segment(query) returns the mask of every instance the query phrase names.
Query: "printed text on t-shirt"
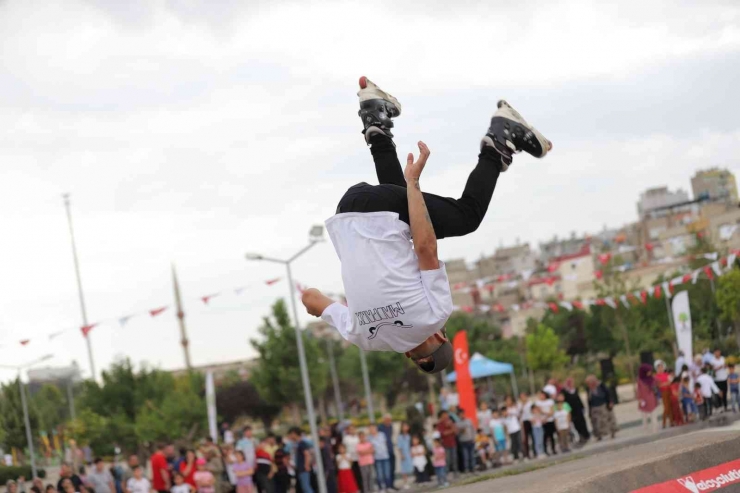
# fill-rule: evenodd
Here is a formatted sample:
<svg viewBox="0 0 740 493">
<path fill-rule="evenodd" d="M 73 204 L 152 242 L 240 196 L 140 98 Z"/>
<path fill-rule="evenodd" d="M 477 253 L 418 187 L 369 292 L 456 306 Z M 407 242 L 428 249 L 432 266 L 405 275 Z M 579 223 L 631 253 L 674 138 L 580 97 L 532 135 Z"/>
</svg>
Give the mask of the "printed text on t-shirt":
<svg viewBox="0 0 740 493">
<path fill-rule="evenodd" d="M 399 314 L 406 314 L 400 302 L 394 304 L 396 305 L 391 304 L 369 310 L 365 310 L 357 312 L 355 314 L 360 324 L 363 325 L 389 319 L 398 317 Z"/>
</svg>

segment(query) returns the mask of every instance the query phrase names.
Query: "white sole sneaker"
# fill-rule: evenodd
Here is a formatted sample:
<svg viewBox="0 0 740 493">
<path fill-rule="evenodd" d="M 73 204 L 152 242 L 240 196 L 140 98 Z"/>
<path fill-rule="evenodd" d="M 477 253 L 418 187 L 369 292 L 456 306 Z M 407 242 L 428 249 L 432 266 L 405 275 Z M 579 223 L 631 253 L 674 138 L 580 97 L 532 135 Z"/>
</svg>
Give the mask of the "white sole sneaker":
<svg viewBox="0 0 740 493">
<path fill-rule="evenodd" d="M 543 158 L 553 147 L 553 143 L 546 138 L 534 127 L 525 120 L 520 113 L 515 110 L 506 100 L 500 100 L 498 103 L 498 108 L 493 117 L 501 117 L 515 122 L 524 127 L 531 132 L 532 136 L 519 136 L 525 139 L 533 137 L 537 140 L 542 150 L 542 154 L 534 157 Z M 515 146 L 514 143 L 507 139 L 506 141 L 506 145 L 516 152 L 527 149 L 520 149 Z"/>
<path fill-rule="evenodd" d="M 380 88 L 366 77 L 362 76 L 359 81 L 360 89 L 357 94 L 361 103 L 370 100 L 379 99 L 391 102 L 398 110 L 398 115 L 401 115 L 402 108 L 398 99 Z"/>
</svg>

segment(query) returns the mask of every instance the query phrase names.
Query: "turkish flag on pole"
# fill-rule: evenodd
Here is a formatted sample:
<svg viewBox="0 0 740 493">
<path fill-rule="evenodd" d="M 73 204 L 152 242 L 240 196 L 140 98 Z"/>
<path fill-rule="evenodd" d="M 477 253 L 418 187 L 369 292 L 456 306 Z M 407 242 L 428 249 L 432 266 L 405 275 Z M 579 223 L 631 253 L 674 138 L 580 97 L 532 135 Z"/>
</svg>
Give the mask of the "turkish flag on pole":
<svg viewBox="0 0 740 493">
<path fill-rule="evenodd" d="M 459 406 L 463 409 L 466 416 L 473 421 L 476 428 L 478 427 L 477 418 L 477 406 L 475 393 L 469 367 L 469 351 L 467 337 L 467 333 L 463 330 L 457 333 L 453 340 L 454 358 L 457 389 L 459 397 Z"/>
</svg>

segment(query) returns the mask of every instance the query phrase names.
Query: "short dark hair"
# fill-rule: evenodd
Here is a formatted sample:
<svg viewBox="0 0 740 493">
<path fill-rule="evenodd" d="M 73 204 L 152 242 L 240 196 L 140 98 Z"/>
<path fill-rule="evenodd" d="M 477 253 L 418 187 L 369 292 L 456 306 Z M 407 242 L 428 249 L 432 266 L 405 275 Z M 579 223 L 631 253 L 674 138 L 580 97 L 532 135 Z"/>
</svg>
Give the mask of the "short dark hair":
<svg viewBox="0 0 740 493">
<path fill-rule="evenodd" d="M 291 427 L 288 432 L 290 434 L 295 434 L 300 436 L 302 434 L 302 430 L 298 427 L 294 426 L 295 427 Z"/>
<path fill-rule="evenodd" d="M 137 469 L 141 469 L 141 465 L 137 465 L 139 464 L 136 465 L 132 467 L 132 471 L 136 471 Z"/>
<path fill-rule="evenodd" d="M 701 384 L 697 382 L 698 383 L 695 383 L 694 387 L 695 389 L 699 389 L 701 388 Z"/>
<path fill-rule="evenodd" d="M 251 431 L 252 429 L 251 425 L 247 425 L 244 427 L 244 431 Z"/>
<path fill-rule="evenodd" d="M 95 464 L 97 464 L 103 462 L 102 458 L 98 457 L 96 457 L 93 462 Z"/>
</svg>

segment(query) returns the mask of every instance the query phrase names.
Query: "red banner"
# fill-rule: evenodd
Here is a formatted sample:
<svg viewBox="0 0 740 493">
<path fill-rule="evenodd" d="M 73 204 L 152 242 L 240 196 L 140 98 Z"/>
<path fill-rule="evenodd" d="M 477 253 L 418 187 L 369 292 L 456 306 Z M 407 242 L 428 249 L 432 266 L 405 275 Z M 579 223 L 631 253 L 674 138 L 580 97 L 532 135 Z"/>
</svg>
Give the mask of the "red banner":
<svg viewBox="0 0 740 493">
<path fill-rule="evenodd" d="M 459 407 L 463 409 L 466 416 L 472 420 L 477 430 L 478 425 L 477 420 L 477 406 L 475 393 L 469 367 L 470 361 L 467 334 L 464 330 L 458 332 L 453 339 L 454 359 L 455 366 L 457 391 L 459 396 Z"/>
<path fill-rule="evenodd" d="M 631 493 L 669 493 L 673 492 L 680 493 L 692 492 L 696 493 L 713 491 L 727 487 L 740 485 L 740 460 L 735 460 L 721 465 L 691 473 L 691 474 L 662 483 L 649 486 L 634 491 Z"/>
</svg>

